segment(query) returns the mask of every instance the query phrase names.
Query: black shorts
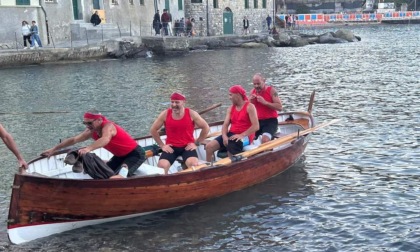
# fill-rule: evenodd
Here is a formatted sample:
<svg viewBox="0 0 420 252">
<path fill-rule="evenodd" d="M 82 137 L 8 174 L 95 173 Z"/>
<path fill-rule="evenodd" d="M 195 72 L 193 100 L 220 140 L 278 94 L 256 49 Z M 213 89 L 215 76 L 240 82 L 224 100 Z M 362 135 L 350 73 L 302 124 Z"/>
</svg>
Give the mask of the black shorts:
<svg viewBox="0 0 420 252">
<path fill-rule="evenodd" d="M 162 152 L 159 160 L 162 159 L 168 160 L 171 165 L 172 165 L 178 156 L 182 156 L 184 163 L 188 158 L 193 157 L 199 158 L 198 157 L 196 150 L 185 150 L 185 147 L 170 147 L 175 151 L 172 153 Z"/>
<path fill-rule="evenodd" d="M 125 156 L 121 157 L 113 156 L 107 163 L 108 166 L 117 174 L 121 168 L 121 166 L 124 162 L 128 167 L 128 177 L 133 175 L 134 173 L 145 160 L 146 159 L 144 150 L 141 146 L 137 146 L 135 149 Z"/>
<path fill-rule="evenodd" d="M 257 132 L 256 130 L 255 139 L 257 138 L 264 133 L 268 133 L 271 134 L 271 138 L 272 140 L 274 136 L 278 129 L 278 119 L 276 118 L 268 118 L 270 119 L 259 120 L 259 129 Z"/>
<path fill-rule="evenodd" d="M 221 135 L 214 139 L 219 143 L 220 147 L 219 151 L 221 152 L 225 152 L 228 151 L 231 155 L 235 155 L 239 153 L 243 152 L 243 143 L 242 141 L 238 141 L 228 140 L 228 146 L 225 146 L 223 143 L 223 139 L 222 135 Z M 227 135 L 229 137 L 235 135 L 234 133 L 230 132 L 228 132 Z"/>
</svg>

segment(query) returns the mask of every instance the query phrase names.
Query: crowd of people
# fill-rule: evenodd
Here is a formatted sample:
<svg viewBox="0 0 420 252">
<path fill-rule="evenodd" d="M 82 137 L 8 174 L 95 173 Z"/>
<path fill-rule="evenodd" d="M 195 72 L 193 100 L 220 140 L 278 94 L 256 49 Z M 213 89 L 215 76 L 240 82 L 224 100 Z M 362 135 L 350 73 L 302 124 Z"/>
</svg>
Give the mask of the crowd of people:
<svg viewBox="0 0 420 252">
<path fill-rule="evenodd" d="M 183 18 L 174 20 L 174 26 L 172 29 L 172 16 L 167 9 L 164 9 L 161 16 L 158 9 L 154 16 L 152 26 L 155 32 L 155 36 L 161 35 L 166 36 L 195 36 L 196 32 L 194 28 L 195 20 L 194 18 L 189 18 L 185 19 Z"/>
<path fill-rule="evenodd" d="M 170 167 L 174 162 L 181 155 L 186 167 L 198 166 L 198 158 L 197 149 L 200 144 L 205 145 L 206 155 L 206 160 L 210 162 L 214 159 L 214 152 L 218 150 L 227 152 L 228 156 L 235 155 L 243 151 L 243 147 L 252 143 L 254 139 L 259 138 L 262 144 L 273 139 L 278 127 L 277 112 L 282 110 L 282 103 L 274 87 L 265 84 L 265 79 L 259 72 L 252 77 L 253 87 L 248 96 L 245 89 L 240 85 L 235 85 L 229 88 L 229 98 L 232 104 L 227 110 L 222 129 L 221 135 L 210 141 L 205 141 L 210 129 L 206 121 L 195 111 L 186 106 L 186 97 L 177 91 L 170 96 L 170 107 L 161 112 L 150 128 L 150 133 L 162 152 L 159 159 L 157 166 L 163 169 L 167 175 Z M 41 155 L 49 158 L 59 150 L 90 139 L 94 140 L 90 145 L 77 150 L 78 157 L 82 157 L 93 154 L 89 153 L 102 147 L 112 153 L 113 157 L 103 165 L 97 169 L 107 168 L 110 172 L 99 178 L 123 178 L 133 176 L 134 173 L 146 159 L 145 151 L 121 126 L 109 120 L 96 110 L 89 110 L 84 114 L 82 123 L 85 125 L 85 129 L 77 135 L 66 139 L 57 145 L 44 151 Z M 27 169 L 28 165 L 19 151 L 12 137 L 0 123 L 0 136 L 6 145 L 16 157 L 20 167 Z M 166 139 L 162 141 L 159 130 L 164 126 L 166 133 Z M 196 128 L 202 129 L 199 137 L 194 139 L 193 133 Z M 125 167 L 127 171 L 125 174 L 121 172 Z"/>
<path fill-rule="evenodd" d="M 36 21 L 32 21 L 32 25 L 30 26 L 26 20 L 22 21 L 22 25 L 21 30 L 23 38 L 23 43 L 24 49 L 28 49 L 28 48 L 32 49 L 36 47 L 42 47 L 42 44 L 39 35 L 39 30 L 37 24 L 36 26 Z"/>
</svg>

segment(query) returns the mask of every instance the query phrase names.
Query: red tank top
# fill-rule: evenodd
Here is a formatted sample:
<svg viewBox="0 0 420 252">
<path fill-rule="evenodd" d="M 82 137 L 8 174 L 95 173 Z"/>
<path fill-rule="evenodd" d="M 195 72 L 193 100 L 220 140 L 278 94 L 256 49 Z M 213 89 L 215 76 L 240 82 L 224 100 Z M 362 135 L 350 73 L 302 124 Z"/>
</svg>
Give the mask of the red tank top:
<svg viewBox="0 0 420 252">
<path fill-rule="evenodd" d="M 262 104 L 255 99 L 253 99 L 252 102 L 255 106 L 257 111 L 258 119 L 261 120 L 273 118 L 277 118 L 278 116 L 277 111 L 270 108 Z M 258 95 L 262 96 L 265 100 L 271 103 L 273 102 L 272 95 L 271 97 L 271 92 L 272 86 L 267 86 L 262 92 L 258 94 Z M 251 94 L 253 94 L 257 95 L 255 88 L 251 91 Z"/>
<path fill-rule="evenodd" d="M 117 132 L 115 136 L 111 138 L 110 142 L 105 146 L 103 147 L 106 149 L 110 152 L 115 156 L 119 157 L 123 157 L 125 156 L 135 149 L 138 145 L 136 141 L 122 128 L 116 124 L 110 121 L 106 120 L 104 120 L 102 124 L 102 127 L 104 127 L 106 123 L 112 123 L 116 128 Z M 99 135 L 95 132 L 93 132 L 92 137 L 95 140 L 99 139 Z"/>
<path fill-rule="evenodd" d="M 184 147 L 190 143 L 194 143 L 194 139 L 193 135 L 194 129 L 194 123 L 191 117 L 189 108 L 185 108 L 184 115 L 180 120 L 173 119 L 172 114 L 172 109 L 168 109 L 166 118 L 165 123 L 166 133 L 167 135 L 166 144 L 170 144 L 175 147 Z"/>
<path fill-rule="evenodd" d="M 231 119 L 230 117 L 231 126 L 229 130 L 229 132 L 236 134 L 240 134 L 244 132 L 251 127 L 252 123 L 247 112 L 247 108 L 250 102 L 246 102 L 240 111 L 237 111 L 234 105 L 231 108 Z M 254 138 L 255 134 L 256 133 L 254 133 L 248 136 L 251 144 Z"/>
</svg>

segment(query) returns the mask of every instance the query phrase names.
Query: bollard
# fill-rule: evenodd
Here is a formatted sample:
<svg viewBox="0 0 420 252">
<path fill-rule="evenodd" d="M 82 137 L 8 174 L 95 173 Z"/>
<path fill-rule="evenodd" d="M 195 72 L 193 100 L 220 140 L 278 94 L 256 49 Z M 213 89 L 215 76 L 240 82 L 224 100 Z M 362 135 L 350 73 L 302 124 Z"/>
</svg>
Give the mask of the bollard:
<svg viewBox="0 0 420 252">
<path fill-rule="evenodd" d="M 119 31 L 120 37 L 121 39 L 121 31 L 119 25 L 119 23 L 117 21 L 117 26 Z"/>
<path fill-rule="evenodd" d="M 18 47 L 17 36 L 15 31 L 15 38 L 16 46 L 16 50 L 19 51 Z"/>
<path fill-rule="evenodd" d="M 87 45 L 89 45 L 88 34 L 87 29 L 85 29 L 86 38 L 87 42 Z"/>
</svg>

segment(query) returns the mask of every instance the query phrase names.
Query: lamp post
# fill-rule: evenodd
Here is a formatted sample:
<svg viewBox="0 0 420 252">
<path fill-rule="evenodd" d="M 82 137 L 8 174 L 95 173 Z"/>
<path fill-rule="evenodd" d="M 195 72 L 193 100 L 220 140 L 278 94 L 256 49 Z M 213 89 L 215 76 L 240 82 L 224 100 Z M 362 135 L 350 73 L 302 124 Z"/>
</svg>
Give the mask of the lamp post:
<svg viewBox="0 0 420 252">
<path fill-rule="evenodd" d="M 273 0 L 273 26 L 274 28 L 275 20 L 275 4 L 276 0 Z"/>
<path fill-rule="evenodd" d="M 207 36 L 210 36 L 209 29 L 209 9 L 208 0 L 206 2 L 206 32 Z"/>
</svg>

